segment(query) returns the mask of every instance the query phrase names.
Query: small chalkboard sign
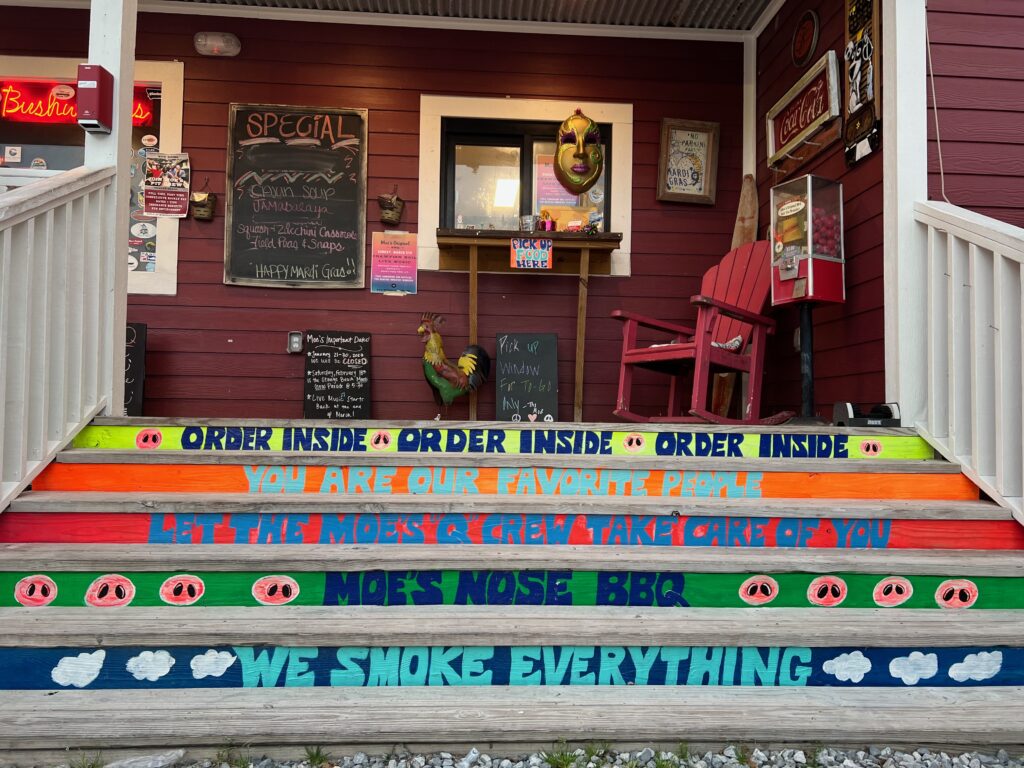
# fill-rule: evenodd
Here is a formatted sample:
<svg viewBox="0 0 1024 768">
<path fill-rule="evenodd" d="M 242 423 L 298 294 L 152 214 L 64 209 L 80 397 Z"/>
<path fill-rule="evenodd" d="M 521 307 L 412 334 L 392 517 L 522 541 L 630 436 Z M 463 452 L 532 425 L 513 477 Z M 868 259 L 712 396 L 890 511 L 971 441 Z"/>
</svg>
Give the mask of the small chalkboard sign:
<svg viewBox="0 0 1024 768">
<path fill-rule="evenodd" d="M 367 110 L 271 105 L 231 104 L 229 112 L 224 283 L 234 284 L 306 288 L 362 288 L 364 284 L 365 238 Z"/>
<path fill-rule="evenodd" d="M 307 330 L 305 336 L 305 377 L 303 399 L 303 418 L 334 419 L 369 419 L 371 412 L 370 385 L 370 334 L 339 331 Z"/>
<path fill-rule="evenodd" d="M 556 421 L 558 417 L 558 390 L 557 335 L 546 333 L 498 333 L 496 341 L 497 357 L 496 393 L 497 419 L 516 422 L 547 422 Z"/>
<path fill-rule="evenodd" d="M 140 323 L 127 323 L 126 328 L 124 404 L 124 416 L 141 416 L 144 396 L 145 363 L 147 332 L 147 325 Z"/>
</svg>

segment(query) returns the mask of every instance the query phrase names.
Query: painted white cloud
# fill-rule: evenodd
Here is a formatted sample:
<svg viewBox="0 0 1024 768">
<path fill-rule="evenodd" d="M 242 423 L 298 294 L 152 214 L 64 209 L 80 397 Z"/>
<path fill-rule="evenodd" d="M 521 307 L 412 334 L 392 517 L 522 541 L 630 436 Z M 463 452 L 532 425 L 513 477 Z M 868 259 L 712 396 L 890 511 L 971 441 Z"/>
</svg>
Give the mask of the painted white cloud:
<svg viewBox="0 0 1024 768">
<path fill-rule="evenodd" d="M 949 677 L 959 682 L 964 682 L 968 680 L 981 681 L 995 676 L 1001 669 L 1003 658 L 1002 651 L 993 651 L 967 655 L 963 661 L 952 665 L 949 670 Z"/>
<path fill-rule="evenodd" d="M 126 665 L 127 671 L 131 673 L 136 680 L 142 680 L 155 681 L 168 674 L 175 663 L 175 659 L 165 650 L 159 650 L 155 652 L 145 651 L 130 659 Z"/>
<path fill-rule="evenodd" d="M 907 656 L 894 658 L 889 664 L 889 672 L 892 677 L 901 679 L 905 685 L 916 685 L 921 679 L 929 679 L 935 676 L 938 668 L 937 655 L 933 653 L 925 654 L 915 650 Z"/>
<path fill-rule="evenodd" d="M 79 688 L 89 685 L 97 678 L 105 660 L 105 651 L 101 649 L 91 653 L 81 653 L 76 656 L 63 657 L 52 671 L 51 676 L 56 683 L 62 686 L 73 686 Z"/>
<path fill-rule="evenodd" d="M 203 654 L 194 656 L 190 664 L 194 679 L 201 679 L 207 677 L 221 677 L 237 658 L 229 652 L 210 649 Z"/>
<path fill-rule="evenodd" d="M 822 667 L 824 672 L 835 677 L 841 681 L 851 681 L 858 684 L 872 668 L 872 662 L 859 651 L 855 651 L 851 653 L 844 653 L 825 662 Z"/>
</svg>

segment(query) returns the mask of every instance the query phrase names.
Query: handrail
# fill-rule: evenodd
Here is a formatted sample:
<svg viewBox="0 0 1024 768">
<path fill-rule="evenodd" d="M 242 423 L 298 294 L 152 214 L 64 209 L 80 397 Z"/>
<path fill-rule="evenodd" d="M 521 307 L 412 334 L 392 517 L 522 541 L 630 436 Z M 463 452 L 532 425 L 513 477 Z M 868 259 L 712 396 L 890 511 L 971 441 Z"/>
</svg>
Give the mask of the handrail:
<svg viewBox="0 0 1024 768">
<path fill-rule="evenodd" d="M 917 201 L 914 207 L 916 220 L 923 223 L 990 250 L 998 250 L 1002 255 L 1024 263 L 1024 229 L 951 204 L 935 201 Z"/>
<path fill-rule="evenodd" d="M 113 220 L 114 195 L 109 193 L 115 174 L 115 168 L 79 168 L 0 194 L 0 511 L 4 510 L 91 418 L 102 410 L 110 400 L 109 367 L 112 356 L 110 333 L 115 298 L 109 273 L 112 242 L 104 223 Z"/>
<path fill-rule="evenodd" d="M 0 228 L 11 226 L 24 218 L 44 212 L 101 186 L 116 175 L 116 170 L 112 167 L 96 169 L 79 167 L 54 176 L 46 178 L 21 187 L 16 188 L 0 195 Z"/>
<path fill-rule="evenodd" d="M 947 203 L 919 200 L 914 207 L 914 219 L 923 226 L 921 235 L 926 241 L 926 271 L 914 285 L 900 286 L 900 291 L 919 291 L 926 299 L 926 321 L 921 335 L 925 350 L 926 370 L 921 372 L 925 387 L 925 410 L 914 426 L 943 455 L 960 463 L 965 473 L 994 500 L 1012 510 L 1015 517 L 1024 524 L 1024 396 L 1022 392 L 1022 328 L 1024 324 L 1024 229 Z"/>
</svg>

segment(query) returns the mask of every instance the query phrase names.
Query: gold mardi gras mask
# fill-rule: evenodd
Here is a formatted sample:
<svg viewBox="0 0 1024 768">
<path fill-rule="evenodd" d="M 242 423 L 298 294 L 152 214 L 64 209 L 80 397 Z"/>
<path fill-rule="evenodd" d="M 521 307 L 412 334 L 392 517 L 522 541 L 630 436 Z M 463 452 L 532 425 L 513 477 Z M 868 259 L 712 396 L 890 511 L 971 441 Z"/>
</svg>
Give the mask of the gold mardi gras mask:
<svg viewBox="0 0 1024 768">
<path fill-rule="evenodd" d="M 574 114 L 567 118 L 559 127 L 554 168 L 555 176 L 568 191 L 579 194 L 588 190 L 597 182 L 603 170 L 603 156 L 599 129 L 595 122 L 577 109 Z"/>
</svg>

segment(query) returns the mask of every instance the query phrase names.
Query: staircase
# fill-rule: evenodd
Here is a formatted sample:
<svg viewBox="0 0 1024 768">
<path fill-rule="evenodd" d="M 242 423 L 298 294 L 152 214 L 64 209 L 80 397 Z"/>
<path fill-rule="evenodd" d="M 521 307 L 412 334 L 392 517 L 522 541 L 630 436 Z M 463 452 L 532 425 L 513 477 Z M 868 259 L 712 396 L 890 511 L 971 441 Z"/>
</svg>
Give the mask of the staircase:
<svg viewBox="0 0 1024 768">
<path fill-rule="evenodd" d="M 103 418 L 86 427 L 0 519 L 0 751 L 188 746 L 209 751 L 224 746 L 528 744 L 546 746 L 559 739 L 607 741 L 981 745 L 1024 744 L 1024 530 L 1004 508 L 980 499 L 976 486 L 908 430 L 664 428 L 627 429 L 623 424 L 335 423 Z"/>
</svg>

